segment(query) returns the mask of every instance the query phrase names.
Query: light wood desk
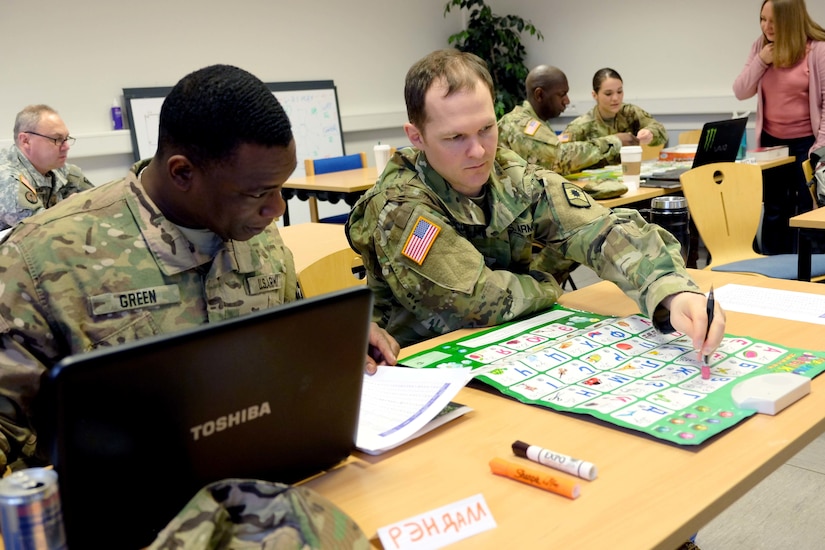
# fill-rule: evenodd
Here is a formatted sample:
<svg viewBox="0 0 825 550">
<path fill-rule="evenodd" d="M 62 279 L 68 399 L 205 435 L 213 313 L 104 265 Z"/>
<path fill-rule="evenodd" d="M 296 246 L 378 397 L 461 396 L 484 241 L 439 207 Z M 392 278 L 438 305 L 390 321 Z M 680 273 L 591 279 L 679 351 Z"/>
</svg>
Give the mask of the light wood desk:
<svg viewBox="0 0 825 550">
<path fill-rule="evenodd" d="M 479 493 L 484 496 L 499 527 L 450 546 L 457 549 L 542 548 L 582 550 L 612 548 L 672 550 L 825 430 L 825 376 L 813 381 L 813 392 L 775 417 L 755 415 L 699 448 L 679 447 L 601 423 L 586 416 L 564 414 L 519 403 L 499 395 L 472 388 L 462 389 L 456 400 L 473 407 L 474 411 L 416 440 L 378 457 L 355 453 L 346 464 L 307 483 L 343 508 L 371 538 L 379 528 Z M 581 497 L 574 501 L 490 473 L 488 461 L 497 456 L 532 464 L 512 456 L 510 445 L 518 439 L 593 462 L 600 469 L 596 481 L 582 481 Z M 797 347 L 823 346 L 819 325 L 727 312 L 727 332 Z M 638 308 L 612 284 L 604 282 L 567 294 L 560 300 L 564 305 L 615 315 L 630 315 Z M 729 282 L 825 294 L 825 285 L 695 270 L 691 273 L 705 292 L 712 282 L 717 288 Z M 437 339 L 405 350 L 405 354 L 431 347 Z M 464 330 L 444 338 L 449 341 L 472 331 Z"/>
<path fill-rule="evenodd" d="M 609 208 L 624 206 L 635 203 L 649 200 L 656 197 L 666 195 L 681 193 L 681 186 L 667 188 L 649 187 L 641 187 L 637 190 L 629 191 L 622 196 L 610 199 L 598 200 L 598 203 Z M 794 157 L 787 157 L 756 163 L 762 170 L 766 170 L 794 162 Z M 584 186 L 587 182 L 587 180 L 582 179 L 573 182 Z"/>
<path fill-rule="evenodd" d="M 279 228 L 279 232 L 287 247 L 292 251 L 296 272 L 300 273 L 303 269 L 312 263 L 334 252 L 349 247 L 343 225 L 322 223 L 305 223 Z"/>
<path fill-rule="evenodd" d="M 798 235 L 798 279 L 802 281 L 811 281 L 812 247 L 812 239 L 822 235 L 821 231 L 825 229 L 825 207 L 821 207 L 791 218 L 788 224 L 792 227 L 800 228 Z"/>
<path fill-rule="evenodd" d="M 289 178 L 283 187 L 282 195 L 286 201 L 294 196 L 304 201 L 314 196 L 317 200 L 327 201 L 335 203 L 343 199 L 349 206 L 353 206 L 359 197 L 366 191 L 375 185 L 378 174 L 375 166 L 309 176 L 294 176 Z M 289 225 L 288 210 L 284 217 L 284 225 Z M 312 221 L 317 221 L 317 212 L 314 212 Z"/>
</svg>

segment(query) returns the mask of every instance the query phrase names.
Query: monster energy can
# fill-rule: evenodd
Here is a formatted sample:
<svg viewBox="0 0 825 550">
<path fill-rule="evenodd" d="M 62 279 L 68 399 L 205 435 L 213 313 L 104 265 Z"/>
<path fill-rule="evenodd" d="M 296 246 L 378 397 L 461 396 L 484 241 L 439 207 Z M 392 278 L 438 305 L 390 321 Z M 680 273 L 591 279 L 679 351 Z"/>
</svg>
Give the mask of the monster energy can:
<svg viewBox="0 0 825 550">
<path fill-rule="evenodd" d="M 45 468 L 31 468 L 18 471 L 0 480 L 0 525 L 6 550 L 63 550 L 67 548 L 64 531 L 56 472 Z"/>
</svg>

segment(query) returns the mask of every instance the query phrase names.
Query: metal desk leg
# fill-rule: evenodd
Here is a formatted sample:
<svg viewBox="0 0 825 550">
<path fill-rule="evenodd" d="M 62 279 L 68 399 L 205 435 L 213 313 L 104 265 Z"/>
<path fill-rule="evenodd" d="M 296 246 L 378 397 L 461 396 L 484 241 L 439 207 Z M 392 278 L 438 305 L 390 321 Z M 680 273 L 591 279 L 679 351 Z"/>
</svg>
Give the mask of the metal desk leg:
<svg viewBox="0 0 825 550">
<path fill-rule="evenodd" d="M 811 276 L 812 252 L 811 233 L 803 229 L 799 229 L 797 237 L 798 241 L 798 280 L 803 281 L 811 281 Z"/>
</svg>

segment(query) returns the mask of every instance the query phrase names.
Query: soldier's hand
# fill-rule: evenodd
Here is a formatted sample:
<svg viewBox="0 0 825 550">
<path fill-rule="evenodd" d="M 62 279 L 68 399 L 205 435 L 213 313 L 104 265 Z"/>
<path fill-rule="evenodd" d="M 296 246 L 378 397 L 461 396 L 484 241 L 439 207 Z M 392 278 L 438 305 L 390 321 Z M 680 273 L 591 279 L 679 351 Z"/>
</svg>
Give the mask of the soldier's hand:
<svg viewBox="0 0 825 550">
<path fill-rule="evenodd" d="M 369 339 L 369 347 L 365 365 L 365 371 L 369 374 L 375 374 L 378 365 L 395 365 L 397 362 L 397 356 L 400 350 L 400 347 L 396 340 L 386 331 L 373 322 L 370 326 Z"/>
<path fill-rule="evenodd" d="M 648 129 L 645 128 L 640 130 L 636 136 L 640 144 L 646 145 L 650 143 L 653 139 L 653 133 Z"/>
<path fill-rule="evenodd" d="M 725 313 L 717 301 L 714 306 L 714 316 L 712 324 L 708 331 L 707 298 L 702 294 L 687 292 L 682 292 L 667 297 L 661 304 L 670 310 L 670 322 L 674 328 L 690 337 L 695 349 L 699 350 L 700 361 L 703 356 L 711 355 L 720 344 L 724 335 L 725 327 Z"/>
<path fill-rule="evenodd" d="M 630 145 L 639 145 L 639 140 L 633 134 L 626 132 L 620 132 L 615 135 L 621 140 L 623 146 Z"/>
</svg>

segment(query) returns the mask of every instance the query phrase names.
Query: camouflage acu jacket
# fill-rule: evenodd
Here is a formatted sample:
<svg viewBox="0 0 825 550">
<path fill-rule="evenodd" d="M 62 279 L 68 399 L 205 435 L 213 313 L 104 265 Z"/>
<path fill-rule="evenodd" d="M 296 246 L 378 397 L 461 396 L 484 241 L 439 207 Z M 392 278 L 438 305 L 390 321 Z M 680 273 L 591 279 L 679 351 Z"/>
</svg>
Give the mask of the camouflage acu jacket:
<svg viewBox="0 0 825 550">
<path fill-rule="evenodd" d="M 373 320 L 386 329 L 403 345 L 461 328 L 494 325 L 550 307 L 562 292 L 556 280 L 578 263 L 592 267 L 602 279 L 613 281 L 638 303 L 643 313 L 651 315 L 665 297 L 676 292 L 699 290 L 685 271 L 678 240 L 658 226 L 646 224 L 635 210 L 611 211 L 597 204 L 578 187 L 554 173 L 526 163 L 513 152 L 499 147 L 493 172 L 486 186 L 486 204 L 479 205 L 454 190 L 428 163 L 424 153 L 408 147 L 394 154 L 379 183 L 353 207 L 346 229 L 352 246 L 361 254 L 375 298 Z"/>
<path fill-rule="evenodd" d="M 134 172 L 126 178 L 80 193 L 33 217 L 23 220 L 0 246 L 0 464 L 33 451 L 35 439 L 30 419 L 32 400 L 38 391 L 40 376 L 65 356 L 235 317 L 296 299 L 297 284 L 292 256 L 281 239 L 275 225 L 246 242 L 226 241 L 213 258 L 196 251 L 178 228 L 165 219 L 143 189 Z"/>
<path fill-rule="evenodd" d="M 601 116 L 597 107 L 572 121 L 563 132 L 573 140 L 585 140 L 608 136 L 622 132 L 628 132 L 636 135 L 640 130 L 645 128 L 651 131 L 654 137 L 649 145 L 655 146 L 667 144 L 667 133 L 663 125 L 657 121 L 646 111 L 634 105 L 624 103 L 613 121 L 609 125 Z"/>
<path fill-rule="evenodd" d="M 564 142 L 560 141 L 550 126 L 545 122 L 541 121 L 527 100 L 522 105 L 517 106 L 509 113 L 504 115 L 498 122 L 499 138 L 499 145 L 511 149 L 530 163 L 538 164 L 543 167 L 561 174 L 569 174 L 578 172 L 588 167 L 620 163 L 621 140 L 614 136 L 599 137 L 594 139 L 584 138 L 576 140 L 564 138 Z"/>
<path fill-rule="evenodd" d="M 61 168 L 53 170 L 44 177 L 14 144 L 8 149 L 0 153 L 0 230 L 15 226 L 21 220 L 41 210 L 49 208 L 58 202 L 75 193 L 94 187 L 76 165 L 66 164 Z"/>
</svg>

